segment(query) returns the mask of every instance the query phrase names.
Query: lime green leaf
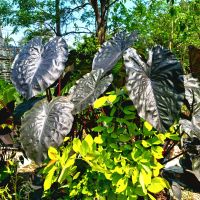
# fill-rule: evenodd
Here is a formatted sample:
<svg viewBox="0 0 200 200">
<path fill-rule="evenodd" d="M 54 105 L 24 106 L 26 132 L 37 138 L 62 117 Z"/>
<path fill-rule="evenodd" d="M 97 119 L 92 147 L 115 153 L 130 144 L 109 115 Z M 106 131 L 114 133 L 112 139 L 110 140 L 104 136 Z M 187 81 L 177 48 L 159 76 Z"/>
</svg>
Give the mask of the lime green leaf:
<svg viewBox="0 0 200 200">
<path fill-rule="evenodd" d="M 121 134 L 120 133 L 119 140 L 122 142 L 128 142 L 130 140 L 130 136 L 129 135 Z"/>
<path fill-rule="evenodd" d="M 58 167 L 53 166 L 52 168 L 48 173 L 45 179 L 44 184 L 44 191 L 48 190 L 48 188 L 49 190 L 53 182 L 53 179 L 52 181 L 54 173 L 57 168 Z"/>
<path fill-rule="evenodd" d="M 155 163 L 154 161 L 155 166 L 152 166 L 153 170 L 153 173 L 154 177 L 158 176 L 160 172 L 160 169 L 164 168 L 163 167 L 163 165 L 156 161 Z"/>
<path fill-rule="evenodd" d="M 58 178 L 58 182 L 61 183 L 65 180 L 66 180 L 69 175 L 70 171 L 69 173 L 69 168 L 64 167 L 61 172 L 59 177 Z"/>
<path fill-rule="evenodd" d="M 135 193 L 140 196 L 146 196 L 147 193 L 146 189 L 144 192 L 141 185 L 137 185 L 135 189 L 134 190 Z"/>
<path fill-rule="evenodd" d="M 117 95 L 109 95 L 107 98 L 107 100 L 111 103 L 113 103 L 117 97 Z"/>
<path fill-rule="evenodd" d="M 146 148 L 150 147 L 151 145 L 151 143 L 146 140 L 142 140 L 142 145 Z"/>
<path fill-rule="evenodd" d="M 134 106 L 125 106 L 125 108 L 124 106 L 122 111 L 127 115 L 133 115 L 136 113 L 134 112 L 135 110 Z"/>
<path fill-rule="evenodd" d="M 86 156 L 86 155 L 89 151 L 89 147 L 88 143 L 84 140 L 84 142 L 83 140 L 80 148 L 80 153 L 82 156 Z"/>
<path fill-rule="evenodd" d="M 114 126 L 107 128 L 107 132 L 109 133 L 112 133 L 114 130 Z"/>
<path fill-rule="evenodd" d="M 93 149 L 93 145 L 94 141 L 91 135 L 89 134 L 85 137 L 84 141 L 86 141 L 89 147 L 90 151 L 94 150 Z"/>
<path fill-rule="evenodd" d="M 77 153 L 79 153 L 81 148 L 81 143 L 80 139 L 76 138 L 74 138 L 73 143 L 73 150 Z"/>
<path fill-rule="evenodd" d="M 141 164 L 140 162 L 140 164 L 144 170 L 148 173 L 152 173 L 152 171 L 150 167 L 151 166 L 150 163 L 151 162 L 145 164 Z M 146 164 L 147 164 L 147 165 L 146 166 Z M 149 167 L 149 165 L 150 165 L 150 166 Z"/>
<path fill-rule="evenodd" d="M 135 167 L 132 172 L 132 181 L 133 185 L 136 184 L 137 180 L 138 182 L 139 173 L 138 169 Z"/>
<path fill-rule="evenodd" d="M 143 169 L 142 168 L 140 173 L 142 174 L 142 179 L 143 177 L 144 183 L 145 185 L 149 185 L 151 183 L 152 171 L 148 172 L 150 171 L 147 172 Z"/>
<path fill-rule="evenodd" d="M 117 109 L 115 106 L 113 106 L 111 111 L 110 114 L 111 117 L 114 116 L 115 113 Z"/>
<path fill-rule="evenodd" d="M 154 145 L 163 144 L 162 140 L 156 136 L 152 137 L 154 138 L 148 139 L 148 142 L 152 145 Z"/>
<path fill-rule="evenodd" d="M 124 191 L 127 187 L 128 183 L 128 179 L 126 178 L 123 178 L 119 179 L 116 185 L 117 189 L 116 187 L 116 193 L 120 193 Z"/>
<path fill-rule="evenodd" d="M 115 170 L 112 170 L 112 173 L 117 172 L 117 173 L 122 175 L 123 173 L 124 175 L 124 171 L 122 167 L 117 166 L 113 169 Z"/>
<path fill-rule="evenodd" d="M 180 137 L 176 134 L 170 133 L 166 133 L 166 137 L 172 140 L 179 141 L 180 139 Z"/>
<path fill-rule="evenodd" d="M 77 172 L 73 177 L 73 180 L 75 180 L 79 177 L 80 173 L 81 172 Z"/>
<path fill-rule="evenodd" d="M 60 159 L 60 162 L 62 166 L 63 167 L 65 163 L 68 158 L 69 154 L 71 150 L 71 146 L 67 146 L 64 150 L 62 155 Z"/>
<path fill-rule="evenodd" d="M 69 137 L 65 137 L 63 141 L 66 142 L 71 138 Z"/>
<path fill-rule="evenodd" d="M 134 148 L 131 154 L 133 160 L 137 162 L 140 158 L 141 154 L 142 156 L 142 151 L 140 149 Z"/>
<path fill-rule="evenodd" d="M 153 193 L 158 193 L 164 189 L 164 188 L 168 188 L 169 189 L 170 187 L 168 182 L 164 179 L 160 177 L 156 177 L 152 179 L 151 183 L 148 187 L 147 189 L 149 189 L 147 190 Z"/>
<path fill-rule="evenodd" d="M 109 123 L 113 120 L 113 117 L 103 116 L 102 116 L 97 120 L 98 124 L 99 122 L 103 122 L 108 124 Z"/>
<path fill-rule="evenodd" d="M 89 162 L 88 163 L 92 168 L 93 171 L 95 171 L 103 173 L 103 174 L 108 173 L 108 170 L 103 167 L 100 165 L 95 163 Z"/>
<path fill-rule="evenodd" d="M 65 168 L 69 168 L 70 167 L 73 165 L 74 165 L 76 157 L 76 154 L 73 154 L 66 162 L 64 166 Z"/>
<path fill-rule="evenodd" d="M 169 129 L 170 131 L 170 132 L 174 133 L 175 132 L 175 128 L 173 124 Z"/>
<path fill-rule="evenodd" d="M 161 133 L 160 133 L 156 135 L 157 137 L 161 142 L 163 144 L 166 138 L 166 135 L 165 135 Z"/>
<path fill-rule="evenodd" d="M 70 192 L 69 196 L 71 197 L 75 197 L 78 193 L 78 190 L 74 189 Z"/>
<path fill-rule="evenodd" d="M 103 142 L 102 136 L 101 135 L 97 135 L 99 136 L 94 138 L 94 142 L 97 144 L 102 144 Z"/>
<path fill-rule="evenodd" d="M 152 148 L 151 146 L 151 151 L 153 156 L 157 159 L 159 159 L 163 158 L 162 151 L 163 153 L 163 148 L 159 146 L 153 146 Z"/>
<path fill-rule="evenodd" d="M 147 194 L 145 193 L 147 193 L 145 185 L 145 178 L 143 173 L 141 172 L 143 171 L 140 171 L 139 178 L 139 182 L 142 188 L 143 193 Z"/>
<path fill-rule="evenodd" d="M 105 127 L 99 126 L 95 127 L 91 130 L 95 132 L 100 132 L 104 131 Z"/>
<path fill-rule="evenodd" d="M 51 160 L 58 160 L 59 156 L 59 153 L 58 152 L 54 147 L 50 146 L 48 150 L 48 155 Z"/>
<path fill-rule="evenodd" d="M 107 97 L 105 96 L 103 97 L 102 97 L 98 99 L 93 103 L 93 107 L 96 108 L 96 109 L 104 106 L 107 100 Z"/>
<path fill-rule="evenodd" d="M 48 174 L 48 173 L 53 167 L 55 162 L 58 162 L 55 160 L 50 160 L 46 167 L 42 170 L 43 175 L 44 174 Z"/>
<path fill-rule="evenodd" d="M 112 143 L 111 142 L 110 147 L 114 149 L 118 149 L 118 145 L 114 143 Z"/>
<path fill-rule="evenodd" d="M 151 131 L 153 127 L 149 122 L 145 121 L 144 123 L 144 127 L 149 131 Z"/>
</svg>

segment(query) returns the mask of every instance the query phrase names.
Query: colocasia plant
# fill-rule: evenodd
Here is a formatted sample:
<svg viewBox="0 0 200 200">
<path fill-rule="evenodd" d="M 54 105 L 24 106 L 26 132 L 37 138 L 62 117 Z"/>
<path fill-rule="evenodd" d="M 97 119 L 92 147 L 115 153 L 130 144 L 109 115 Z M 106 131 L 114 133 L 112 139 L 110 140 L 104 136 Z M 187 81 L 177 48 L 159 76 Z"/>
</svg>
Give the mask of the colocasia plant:
<svg viewBox="0 0 200 200">
<path fill-rule="evenodd" d="M 101 95 L 105 92 L 113 80 L 111 70 L 119 60 L 123 58 L 127 76 L 126 88 L 136 110 L 139 118 L 143 119 L 153 126 L 159 132 L 167 132 L 171 126 L 179 121 L 181 108 L 186 100 L 189 102 L 191 115 L 191 119 L 187 121 L 181 120 L 180 123 L 183 130 L 188 133 L 190 137 L 199 139 L 199 125 L 198 121 L 199 117 L 199 85 L 196 79 L 184 77 L 182 68 L 180 63 L 170 51 L 159 45 L 152 48 L 149 52 L 149 57 L 147 62 L 143 61 L 135 49 L 129 48 L 137 39 L 137 32 L 129 34 L 125 32 L 120 32 L 102 46 L 94 57 L 91 72 L 85 75 L 71 88 L 66 96 L 61 96 L 55 97 L 51 100 L 50 89 L 53 83 L 58 80 L 63 72 L 67 60 L 68 52 L 66 43 L 63 38 L 57 37 L 50 40 L 47 44 L 43 45 L 41 38 L 36 38 L 30 41 L 21 51 L 15 59 L 13 63 L 12 76 L 12 81 L 16 88 L 26 99 L 30 99 L 46 90 L 47 92 L 47 97 L 40 100 L 29 110 L 23 115 L 20 133 L 20 137 L 21 143 L 28 157 L 39 163 L 43 162 L 47 157 L 47 152 L 50 147 L 59 147 L 62 143 L 64 139 L 70 132 L 73 125 L 74 118 L 82 111 L 90 105 Z M 144 168 L 134 172 L 136 162 L 140 162 L 147 147 L 149 158 L 143 157 L 155 167 L 157 162 L 156 152 L 160 155 L 163 143 L 156 146 L 149 141 L 134 142 L 137 137 L 133 139 L 129 157 L 123 160 L 124 166 L 128 166 L 127 170 L 123 169 L 115 170 L 111 167 L 116 167 L 121 160 L 114 162 L 110 168 L 104 164 L 103 152 L 106 151 L 105 145 L 98 142 L 104 137 L 102 141 L 106 141 L 106 130 L 102 130 L 104 134 L 97 137 L 96 139 L 89 135 L 82 141 L 78 139 L 74 139 L 73 145 L 73 151 L 77 153 L 95 171 L 102 172 L 108 180 L 115 173 L 121 172 L 125 176 L 117 181 L 112 181 L 112 187 L 114 187 L 116 192 L 123 192 L 128 186 L 129 180 L 132 176 L 132 182 L 136 184 L 139 178 L 140 188 L 143 196 L 147 195 L 147 190 L 152 192 L 149 179 L 157 181 L 156 175 L 153 179 L 153 167 Z M 94 163 L 86 158 L 89 154 L 97 154 L 99 157 Z M 152 138 L 159 136 L 156 134 L 152 134 Z M 84 149 L 88 145 L 89 153 Z M 163 178 L 162 183 L 167 185 Z M 86 146 L 87 140 L 91 141 Z M 194 160 L 199 162 L 196 156 Z M 151 171 L 151 177 L 147 174 Z M 134 173 L 140 174 L 134 177 Z M 200 174 L 196 173 L 197 179 Z M 142 179 L 146 176 L 148 180 Z M 165 139 L 169 138 L 164 134 Z M 139 138 L 143 138 L 142 133 Z M 99 168 L 95 170 L 95 165 Z M 123 139 L 123 133 L 120 134 Z M 199 167 L 194 169 L 198 171 Z M 83 145 L 82 149 L 79 145 Z M 131 167 L 132 171 L 128 171 Z M 113 143 L 114 146 L 118 144 Z M 145 183 L 146 180 L 149 184 Z"/>
</svg>

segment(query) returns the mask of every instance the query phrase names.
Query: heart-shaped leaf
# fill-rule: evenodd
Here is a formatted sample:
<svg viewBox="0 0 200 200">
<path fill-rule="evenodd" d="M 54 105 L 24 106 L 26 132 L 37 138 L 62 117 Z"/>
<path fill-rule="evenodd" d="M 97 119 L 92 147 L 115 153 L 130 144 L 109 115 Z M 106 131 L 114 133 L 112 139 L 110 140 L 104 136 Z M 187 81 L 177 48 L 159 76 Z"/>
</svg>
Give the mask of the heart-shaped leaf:
<svg viewBox="0 0 200 200">
<path fill-rule="evenodd" d="M 181 119 L 179 122 L 181 125 L 182 130 L 183 130 L 191 137 L 195 136 L 196 137 L 200 138 L 200 84 L 198 80 L 198 79 L 192 77 L 191 74 L 184 76 L 185 95 L 186 100 L 187 100 L 190 106 L 190 109 L 192 113 L 192 117 L 191 121 L 185 119 Z"/>
<path fill-rule="evenodd" d="M 122 56 L 124 51 L 132 45 L 133 43 L 137 38 L 137 33 L 135 32 L 128 34 L 124 31 L 119 33 L 118 33 L 109 41 L 105 42 L 96 54 L 93 60 L 92 69 L 94 70 L 102 68 L 104 69 L 104 73 L 105 73 L 112 69 L 113 67 L 119 60 Z"/>
<path fill-rule="evenodd" d="M 106 90 L 113 80 L 113 79 L 112 75 L 111 75 L 101 78 L 104 71 L 103 69 L 98 69 L 100 70 L 93 70 L 89 73 L 85 75 L 81 79 L 77 81 L 76 85 L 71 88 L 69 92 L 71 102 L 74 103 L 74 109 L 72 113 L 75 114 L 83 110 L 89 105 L 93 103 L 102 93 Z"/>
<path fill-rule="evenodd" d="M 12 68 L 11 79 L 16 88 L 24 97 L 28 99 L 34 96 L 43 91 L 47 88 L 59 78 L 64 69 L 68 54 L 67 47 L 65 40 L 59 37 L 56 37 L 50 40 L 47 44 L 43 46 L 41 38 L 38 37 L 31 40 L 27 45 L 23 47 L 19 54 L 16 57 L 13 63 Z"/>
<path fill-rule="evenodd" d="M 158 130 L 165 131 L 173 124 L 175 119 L 177 119 L 179 114 L 180 108 L 184 98 L 184 92 L 183 81 L 180 77 L 183 73 L 182 69 L 180 64 L 172 53 L 168 50 L 160 46 L 156 46 L 149 53 L 149 58 L 146 64 L 144 61 L 143 62 L 138 54 L 137 54 L 135 49 L 130 48 L 125 52 L 124 57 L 126 69 L 128 76 L 127 85 L 127 89 L 129 92 L 129 96 L 132 101 L 137 109 L 139 115 L 151 124 Z"/>
<path fill-rule="evenodd" d="M 69 101 L 67 97 L 58 97 L 48 103 L 46 99 L 40 101 L 35 104 L 29 111 L 25 113 L 24 117 L 22 120 L 22 125 L 20 130 L 21 134 L 21 143 L 27 154 L 27 156 L 34 160 L 34 161 L 39 162 L 43 161 L 47 156 L 47 151 L 50 146 L 57 147 L 61 144 L 65 136 L 70 132 L 73 122 L 73 117 L 71 113 L 73 109 L 73 104 Z"/>
<path fill-rule="evenodd" d="M 184 81 L 185 93 L 185 97 L 188 102 L 190 106 L 190 109 L 193 114 L 194 115 L 200 108 L 200 83 L 197 78 L 193 78 L 191 74 L 187 74 L 189 75 L 184 75 Z"/>
</svg>

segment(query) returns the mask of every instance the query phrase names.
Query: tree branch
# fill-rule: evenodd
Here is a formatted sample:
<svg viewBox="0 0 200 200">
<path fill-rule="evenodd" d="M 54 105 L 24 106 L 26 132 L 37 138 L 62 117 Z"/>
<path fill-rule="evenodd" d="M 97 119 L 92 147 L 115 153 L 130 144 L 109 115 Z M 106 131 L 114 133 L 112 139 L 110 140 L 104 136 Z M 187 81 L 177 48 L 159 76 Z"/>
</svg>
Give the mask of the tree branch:
<svg viewBox="0 0 200 200">
<path fill-rule="evenodd" d="M 64 36 L 71 34 L 81 34 L 82 33 L 93 34 L 93 32 L 81 31 L 69 31 L 71 32 L 66 32 L 61 35 Z"/>
<path fill-rule="evenodd" d="M 83 4 L 78 6 L 71 9 L 72 8 L 68 8 L 68 9 L 67 13 L 71 13 L 77 11 L 78 11 L 88 5 L 90 5 L 90 3 L 85 3 Z"/>
<path fill-rule="evenodd" d="M 101 21 L 98 7 L 98 3 L 97 0 L 90 0 L 90 3 L 94 11 L 96 20 L 99 24 L 100 23 L 100 19 Z"/>
<path fill-rule="evenodd" d="M 120 0 L 115 0 L 107 6 L 107 10 L 108 9 L 112 6 L 118 1 Z"/>
</svg>

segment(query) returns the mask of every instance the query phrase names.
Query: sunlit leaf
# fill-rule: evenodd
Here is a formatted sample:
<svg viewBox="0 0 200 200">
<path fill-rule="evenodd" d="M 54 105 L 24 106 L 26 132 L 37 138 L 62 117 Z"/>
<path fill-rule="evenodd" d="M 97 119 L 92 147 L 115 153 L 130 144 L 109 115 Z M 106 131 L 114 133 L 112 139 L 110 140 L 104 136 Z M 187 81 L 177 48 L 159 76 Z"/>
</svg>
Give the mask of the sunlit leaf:
<svg viewBox="0 0 200 200">
<path fill-rule="evenodd" d="M 76 138 L 74 138 L 73 143 L 73 149 L 76 153 L 80 152 L 81 144 L 81 143 L 80 139 Z"/>
<path fill-rule="evenodd" d="M 151 124 L 146 121 L 145 120 L 144 125 L 148 131 L 151 131 L 153 127 L 152 126 Z"/>
<path fill-rule="evenodd" d="M 12 66 L 12 70 L 11 79 L 16 88 L 24 97 L 28 99 L 34 96 L 43 91 L 56 81 L 60 76 L 64 69 L 68 54 L 67 47 L 65 40 L 59 37 L 52 38 L 47 44 L 43 46 L 41 38 L 38 37 L 33 39 L 25 46 L 22 49 L 15 59 Z"/>
<path fill-rule="evenodd" d="M 89 147 L 88 143 L 84 140 L 84 142 L 83 140 L 80 148 L 80 153 L 82 156 L 86 156 L 86 155 L 89 151 Z"/>
<path fill-rule="evenodd" d="M 20 130 L 21 134 L 20 140 L 24 149 L 25 149 L 27 156 L 37 162 L 42 162 L 47 156 L 47 151 L 50 146 L 57 147 L 62 143 L 66 135 L 70 132 L 72 125 L 73 121 L 73 117 L 71 113 L 73 108 L 73 104 L 69 102 L 66 97 L 58 97 L 48 103 L 46 99 L 40 101 L 35 104 L 32 109 L 25 113 L 24 117 L 22 120 L 22 125 Z"/>
<path fill-rule="evenodd" d="M 160 46 L 156 46 L 149 53 L 149 58 L 146 64 L 135 51 L 137 50 L 130 48 L 125 52 L 124 57 L 126 69 L 128 76 L 127 85 L 127 89 L 129 92 L 129 96 L 137 110 L 139 115 L 147 121 L 154 127 L 158 130 L 163 132 L 167 130 L 174 122 L 179 116 L 180 108 L 184 98 L 184 90 L 183 81 L 181 78 L 183 71 L 180 64 L 172 53 L 168 50 Z"/>
<path fill-rule="evenodd" d="M 185 131 L 186 133 L 192 137 L 195 137 L 193 136 L 200 138 L 200 123 L 199 125 L 200 117 L 200 84 L 198 80 L 194 78 L 190 75 L 186 75 L 187 76 L 184 76 L 185 94 L 185 96 L 190 106 L 190 110 L 192 111 L 192 117 L 191 121 L 185 119 L 181 119 L 179 122 L 181 125 L 181 129 Z"/>
<path fill-rule="evenodd" d="M 105 105 L 106 101 L 107 101 L 107 97 L 105 96 L 103 97 L 102 97 L 98 99 L 93 103 L 93 107 L 95 108 L 99 108 Z"/>
<path fill-rule="evenodd" d="M 79 79 L 76 84 L 76 85 L 71 88 L 69 92 L 71 102 L 74 103 L 75 106 L 73 112 L 75 114 L 83 110 L 89 105 L 93 103 L 102 93 L 106 90 L 113 80 L 113 79 L 112 75 L 107 76 L 102 78 L 103 72 L 103 70 L 101 69 L 99 70 L 94 70 L 87 74 L 82 77 L 84 78 Z"/>
<path fill-rule="evenodd" d="M 163 148 L 159 146 L 152 146 L 151 148 L 151 152 L 152 154 L 155 158 L 159 159 L 163 158 L 162 151 L 163 153 Z"/>
<path fill-rule="evenodd" d="M 152 179 L 151 183 L 148 187 L 147 189 L 149 189 L 147 190 L 153 193 L 157 193 L 161 192 L 164 188 L 168 188 L 169 189 L 170 187 L 168 182 L 164 179 L 160 177 L 156 177 Z"/>
<path fill-rule="evenodd" d="M 93 147 L 94 141 L 91 135 L 89 134 L 85 137 L 84 141 L 86 141 L 88 145 L 90 151 L 93 151 Z"/>
<path fill-rule="evenodd" d="M 123 178 L 119 179 L 116 185 L 116 193 L 120 193 L 124 191 L 127 187 L 128 183 L 128 179 L 126 178 Z"/>
<path fill-rule="evenodd" d="M 137 180 L 138 182 L 139 173 L 138 168 L 135 167 L 132 172 L 132 181 L 133 185 L 136 184 Z"/>
<path fill-rule="evenodd" d="M 94 138 L 94 142 L 97 144 L 102 144 L 103 142 L 103 140 L 100 134 L 99 136 Z"/>
<path fill-rule="evenodd" d="M 45 178 L 44 185 L 44 191 L 48 190 L 48 188 L 49 190 L 53 182 L 53 176 L 57 168 L 56 166 L 53 166 L 51 170 L 50 170 Z"/>
<path fill-rule="evenodd" d="M 58 151 L 57 152 L 56 148 L 50 146 L 48 150 L 48 155 L 51 160 L 57 160 L 59 156 Z"/>
<path fill-rule="evenodd" d="M 80 173 L 81 172 L 77 172 L 73 177 L 73 180 L 75 180 L 79 177 Z"/>
<path fill-rule="evenodd" d="M 117 97 L 117 95 L 109 95 L 107 98 L 110 103 L 113 103 Z"/>
<path fill-rule="evenodd" d="M 119 32 L 121 33 L 117 33 L 111 40 L 104 43 L 95 56 L 93 60 L 92 69 L 94 70 L 103 68 L 105 73 L 112 69 L 115 64 L 119 61 L 122 56 L 123 52 L 133 44 L 137 38 L 137 33 L 135 32 L 128 34 L 125 32 Z"/>
</svg>

